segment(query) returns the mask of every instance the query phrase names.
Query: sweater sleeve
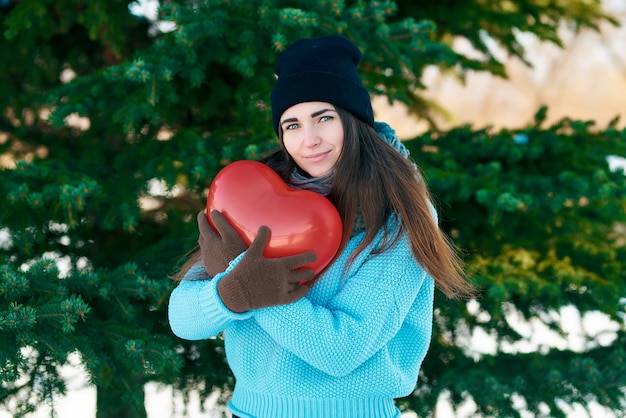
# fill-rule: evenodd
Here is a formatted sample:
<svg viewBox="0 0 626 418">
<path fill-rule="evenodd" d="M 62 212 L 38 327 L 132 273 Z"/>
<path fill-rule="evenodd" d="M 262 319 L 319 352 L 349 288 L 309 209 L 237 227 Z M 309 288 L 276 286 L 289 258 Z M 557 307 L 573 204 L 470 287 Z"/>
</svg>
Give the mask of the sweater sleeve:
<svg viewBox="0 0 626 418">
<path fill-rule="evenodd" d="M 190 340 L 198 340 L 210 338 L 222 332 L 231 321 L 247 319 L 251 317 L 252 312 L 238 314 L 231 311 L 223 304 L 217 291 L 217 284 L 232 268 L 241 257 L 240 255 L 225 272 L 221 273 L 210 279 L 206 279 L 206 272 L 202 265 L 194 265 L 187 273 L 184 278 L 172 292 L 169 299 L 168 316 L 170 326 L 174 334 L 180 338 Z M 198 280 L 199 276 L 205 280 Z"/>
<path fill-rule="evenodd" d="M 432 280 L 414 259 L 407 241 L 401 238 L 393 247 L 379 254 L 371 256 L 344 280 L 345 284 L 329 303 L 324 306 L 315 305 L 307 297 L 295 303 L 257 311 L 254 316 L 259 325 L 281 346 L 312 366 L 335 377 L 347 375 L 374 355 L 397 334 L 412 305 L 426 307 L 430 311 L 422 313 L 429 329 L 432 321 L 432 286 L 424 286 L 425 280 Z M 414 344 L 429 344 L 429 341 L 415 341 Z M 424 338 L 430 338 L 430 332 Z"/>
</svg>

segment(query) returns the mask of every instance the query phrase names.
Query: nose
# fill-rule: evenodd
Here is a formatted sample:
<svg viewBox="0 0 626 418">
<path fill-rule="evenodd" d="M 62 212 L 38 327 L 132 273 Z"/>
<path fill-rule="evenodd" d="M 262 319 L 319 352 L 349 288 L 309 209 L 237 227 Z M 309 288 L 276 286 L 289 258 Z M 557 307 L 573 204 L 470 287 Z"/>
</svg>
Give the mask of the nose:
<svg viewBox="0 0 626 418">
<path fill-rule="evenodd" d="M 313 148 L 317 146 L 321 143 L 321 139 L 318 134 L 317 130 L 313 127 L 308 127 L 304 129 L 304 136 L 303 143 L 306 147 L 310 147 Z"/>
</svg>

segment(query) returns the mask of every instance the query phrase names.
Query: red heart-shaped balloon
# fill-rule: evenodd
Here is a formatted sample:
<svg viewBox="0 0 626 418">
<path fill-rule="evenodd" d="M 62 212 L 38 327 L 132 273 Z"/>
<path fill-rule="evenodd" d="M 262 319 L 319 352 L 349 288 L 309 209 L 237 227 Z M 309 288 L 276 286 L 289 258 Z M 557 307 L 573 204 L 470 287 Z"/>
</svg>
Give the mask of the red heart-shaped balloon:
<svg viewBox="0 0 626 418">
<path fill-rule="evenodd" d="M 342 224 L 340 216 L 333 204 L 325 197 L 312 191 L 291 189 L 271 168 L 257 161 L 243 160 L 229 164 L 218 173 L 211 185 L 207 202 L 207 214 L 214 209 L 219 210 L 239 234 L 248 246 L 254 240 L 260 226 L 268 226 L 271 231 L 271 237 L 263 253 L 266 258 L 278 258 L 313 251 L 317 254 L 317 260 L 305 266 L 313 269 L 316 275 L 332 260 L 340 245 L 342 234 Z M 209 223 L 215 228 L 209 216 Z"/>
</svg>

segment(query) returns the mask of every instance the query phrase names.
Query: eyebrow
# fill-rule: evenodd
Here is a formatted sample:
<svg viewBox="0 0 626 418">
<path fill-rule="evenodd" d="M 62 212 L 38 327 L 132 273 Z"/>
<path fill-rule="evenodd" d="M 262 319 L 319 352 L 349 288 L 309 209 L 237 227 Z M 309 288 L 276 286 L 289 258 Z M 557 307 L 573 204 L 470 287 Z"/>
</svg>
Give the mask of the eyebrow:
<svg viewBox="0 0 626 418">
<path fill-rule="evenodd" d="M 332 111 L 336 112 L 336 109 L 325 108 L 314 112 L 310 115 L 312 119 L 313 118 L 322 114 L 328 111 Z M 295 122 L 299 119 L 295 118 L 289 118 L 282 121 L 281 122 L 281 126 L 286 123 Z"/>
</svg>

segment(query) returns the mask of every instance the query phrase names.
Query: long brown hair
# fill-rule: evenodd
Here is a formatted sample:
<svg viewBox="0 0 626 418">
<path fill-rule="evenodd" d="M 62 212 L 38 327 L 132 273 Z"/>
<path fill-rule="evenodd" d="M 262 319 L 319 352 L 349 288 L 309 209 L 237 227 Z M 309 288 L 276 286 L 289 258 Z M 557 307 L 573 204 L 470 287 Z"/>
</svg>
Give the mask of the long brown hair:
<svg viewBox="0 0 626 418">
<path fill-rule="evenodd" d="M 343 250 L 351 236 L 358 209 L 362 215 L 365 227 L 365 238 L 348 260 L 352 260 L 371 243 L 380 229 L 386 231 L 381 252 L 389 247 L 403 234 L 408 234 L 412 244 L 412 252 L 425 270 L 433 277 L 438 288 L 450 298 L 468 297 L 474 295 L 474 288 L 468 280 L 463 268 L 463 264 L 453 243 L 437 225 L 431 213 L 431 197 L 421 172 L 413 162 L 402 155 L 376 133 L 373 127 L 340 108 L 336 108 L 344 129 L 344 142 L 342 152 L 334 170 L 329 199 L 337 208 L 343 223 L 343 236 L 338 255 Z M 261 160 L 275 171 L 286 181 L 296 164 L 282 145 L 282 131 L 279 127 L 282 147 Z M 401 221 L 399 231 L 387 231 L 387 221 L 392 214 Z M 180 278 L 198 259 L 199 255 L 194 253 L 175 278 Z"/>
</svg>

